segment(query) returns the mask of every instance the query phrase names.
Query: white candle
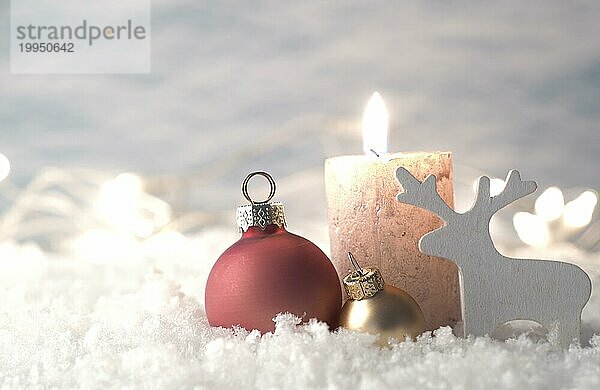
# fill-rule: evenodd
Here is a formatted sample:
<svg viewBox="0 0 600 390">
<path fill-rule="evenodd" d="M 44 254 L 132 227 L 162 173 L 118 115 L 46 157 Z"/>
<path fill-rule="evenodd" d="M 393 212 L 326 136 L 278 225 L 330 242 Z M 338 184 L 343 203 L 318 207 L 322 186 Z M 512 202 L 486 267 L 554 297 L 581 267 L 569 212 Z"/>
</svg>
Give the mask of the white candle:
<svg viewBox="0 0 600 390">
<path fill-rule="evenodd" d="M 363 134 L 365 155 L 329 158 L 325 163 L 325 175 L 332 260 L 339 275 L 345 275 L 348 269 L 347 252 L 352 252 L 362 265 L 379 267 L 386 282 L 407 291 L 421 305 L 429 330 L 446 325 L 454 325 L 460 318 L 460 310 L 458 272 L 456 265 L 448 260 L 422 254 L 418 249 L 418 241 L 422 235 L 441 226 L 440 219 L 428 211 L 397 202 L 396 197 L 401 188 L 395 177 L 395 170 L 402 165 L 421 181 L 431 173 L 436 175 L 438 192 L 447 203 L 453 207 L 453 190 L 451 152 L 433 152 L 387 153 L 387 135 L 388 121 L 386 109 L 380 96 L 376 92 L 369 102 L 363 118 Z"/>
</svg>

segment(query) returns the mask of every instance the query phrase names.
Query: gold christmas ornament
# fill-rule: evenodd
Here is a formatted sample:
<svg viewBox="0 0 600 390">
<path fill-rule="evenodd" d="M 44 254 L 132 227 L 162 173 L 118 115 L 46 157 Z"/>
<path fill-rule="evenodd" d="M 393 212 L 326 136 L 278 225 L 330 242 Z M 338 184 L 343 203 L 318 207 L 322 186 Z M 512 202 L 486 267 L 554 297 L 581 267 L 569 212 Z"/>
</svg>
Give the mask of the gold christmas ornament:
<svg viewBox="0 0 600 390">
<path fill-rule="evenodd" d="M 339 325 L 349 329 L 378 335 L 378 344 L 386 346 L 390 337 L 403 341 L 407 336 L 414 338 L 425 331 L 425 321 L 420 307 L 411 296 L 401 289 L 385 284 L 380 272 L 377 268 L 362 268 L 349 251 L 348 257 L 354 268 L 343 280 L 345 290 L 349 298 L 342 308 Z"/>
</svg>

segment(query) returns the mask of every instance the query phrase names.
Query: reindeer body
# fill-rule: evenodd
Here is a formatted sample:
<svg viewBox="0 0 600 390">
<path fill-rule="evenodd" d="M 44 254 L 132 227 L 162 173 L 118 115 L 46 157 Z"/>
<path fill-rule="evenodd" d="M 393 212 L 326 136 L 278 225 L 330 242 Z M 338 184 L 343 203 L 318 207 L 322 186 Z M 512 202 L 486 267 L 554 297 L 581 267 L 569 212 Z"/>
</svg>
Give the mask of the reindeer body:
<svg viewBox="0 0 600 390">
<path fill-rule="evenodd" d="M 430 176 L 421 183 L 404 168 L 398 168 L 397 177 L 405 191 L 397 196 L 399 201 L 427 209 L 435 213 L 445 221 L 446 225 L 423 236 L 419 243 L 420 250 L 427 254 L 450 259 L 458 265 L 460 272 L 463 327 L 464 335 L 482 336 L 493 332 L 499 326 L 511 320 L 534 320 L 549 330 L 556 329 L 558 342 L 564 346 L 579 338 L 579 332 L 581 312 L 591 294 L 591 281 L 585 272 L 576 265 L 557 261 L 514 259 L 503 256 L 496 250 L 489 232 L 489 223 L 493 214 L 513 201 L 536 190 L 535 182 L 522 182 L 517 171 L 510 171 L 504 192 L 494 197 L 489 196 L 489 177 L 480 178 L 477 198 L 472 209 L 463 214 L 458 214 L 444 203 L 435 190 L 435 177 Z"/>
<path fill-rule="evenodd" d="M 494 261 L 489 267 L 463 267 L 459 265 L 462 291 L 467 288 L 470 292 L 460 295 L 463 300 L 463 324 L 464 336 L 471 334 L 477 336 L 489 335 L 500 325 L 513 320 L 534 320 L 549 330 L 556 329 L 559 344 L 566 346 L 574 340 L 579 340 L 581 311 L 589 298 L 592 284 L 586 274 L 576 265 L 555 261 L 506 258 L 498 254 Z"/>
</svg>

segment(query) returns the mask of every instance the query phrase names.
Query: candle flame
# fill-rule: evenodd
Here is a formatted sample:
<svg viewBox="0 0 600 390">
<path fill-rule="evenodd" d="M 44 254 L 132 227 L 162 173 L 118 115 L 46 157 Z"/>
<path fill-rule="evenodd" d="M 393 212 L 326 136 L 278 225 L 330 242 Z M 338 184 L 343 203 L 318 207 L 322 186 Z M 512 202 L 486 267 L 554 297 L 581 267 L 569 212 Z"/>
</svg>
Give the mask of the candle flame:
<svg viewBox="0 0 600 390">
<path fill-rule="evenodd" d="M 380 155 L 387 152 L 388 122 L 388 113 L 381 95 L 376 91 L 371 97 L 365 109 L 362 121 L 363 143 L 363 149 L 366 154 L 370 154 L 374 153 Z"/>
</svg>

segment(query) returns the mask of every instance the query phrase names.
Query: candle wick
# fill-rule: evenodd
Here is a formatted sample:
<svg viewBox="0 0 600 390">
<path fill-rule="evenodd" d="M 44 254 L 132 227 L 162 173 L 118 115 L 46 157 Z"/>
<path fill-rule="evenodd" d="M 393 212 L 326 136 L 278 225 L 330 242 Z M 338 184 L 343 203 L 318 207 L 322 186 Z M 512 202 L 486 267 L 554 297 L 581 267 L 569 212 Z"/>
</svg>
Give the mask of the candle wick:
<svg viewBox="0 0 600 390">
<path fill-rule="evenodd" d="M 371 148 L 370 151 L 374 154 L 379 158 L 380 157 L 380 153 L 379 155 L 375 150 Z"/>
<path fill-rule="evenodd" d="M 363 269 L 362 269 L 357 261 L 351 252 L 348 252 L 348 257 L 351 263 L 357 272 L 361 275 L 365 274 L 364 273 Z"/>
</svg>

